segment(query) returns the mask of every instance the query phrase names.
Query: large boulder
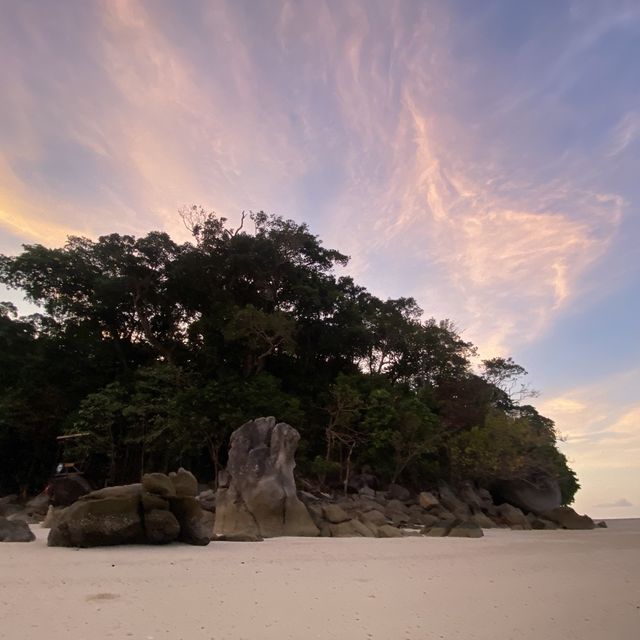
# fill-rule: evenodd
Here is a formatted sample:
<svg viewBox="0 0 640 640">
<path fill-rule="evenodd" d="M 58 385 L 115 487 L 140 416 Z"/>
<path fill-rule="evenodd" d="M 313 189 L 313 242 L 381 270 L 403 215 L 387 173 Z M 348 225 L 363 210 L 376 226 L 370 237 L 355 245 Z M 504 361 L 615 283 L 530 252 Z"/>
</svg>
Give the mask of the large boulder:
<svg viewBox="0 0 640 640">
<path fill-rule="evenodd" d="M 171 472 L 169 475 L 175 490 L 175 494 L 178 496 L 183 496 L 194 497 L 198 495 L 198 483 L 196 477 L 189 471 L 181 467 L 180 467 L 177 472 Z"/>
<path fill-rule="evenodd" d="M 444 482 L 439 482 L 438 489 L 441 504 L 449 511 L 454 514 L 457 518 L 464 519 L 469 516 L 471 512 L 467 504 L 460 499 L 453 491 L 448 484 Z"/>
<path fill-rule="evenodd" d="M 586 515 L 578 515 L 575 510 L 567 506 L 561 506 L 541 514 L 543 518 L 557 524 L 566 529 L 585 530 L 594 529 L 596 525 L 592 519 Z"/>
<path fill-rule="evenodd" d="M 232 536 L 240 533 L 264 537 L 285 536 L 317 536 L 319 532 L 306 507 L 298 498 L 293 472 L 295 465 L 294 455 L 300 436 L 296 429 L 285 423 L 277 423 L 274 417 L 266 417 L 247 422 L 232 434 L 226 473 L 222 474 L 216 498 L 216 517 L 214 531 L 216 535 Z"/>
<path fill-rule="evenodd" d="M 527 518 L 521 510 L 508 503 L 505 503 L 497 506 L 498 516 L 502 522 L 512 528 L 525 529 L 531 529 L 531 526 Z"/>
<path fill-rule="evenodd" d="M 48 540 L 49 546 L 63 546 L 86 547 L 141 543 L 162 544 L 178 541 L 196 545 L 205 545 L 209 543 L 212 531 L 212 514 L 203 511 L 197 499 L 190 495 L 177 495 L 173 479 L 164 474 L 153 473 L 144 475 L 141 483 L 104 488 L 85 495 L 66 508 L 58 511 L 52 520 Z M 193 475 L 181 469 L 176 476 L 187 481 L 183 487 L 178 483 L 181 493 L 193 492 Z"/>
<path fill-rule="evenodd" d="M 145 538 L 140 513 L 140 501 L 138 496 L 117 497 L 77 501 L 61 512 L 57 522 L 50 530 L 48 538 L 48 546 L 58 546 L 91 547 L 144 542 Z"/>
<path fill-rule="evenodd" d="M 324 519 L 333 524 L 338 524 L 350 520 L 350 517 L 340 505 L 336 504 L 332 504 L 328 503 L 330 504 L 325 504 L 322 508 L 322 512 Z"/>
<path fill-rule="evenodd" d="M 195 497 L 189 496 L 178 496 L 169 498 L 171 512 L 175 515 L 180 527 L 178 538 L 179 541 L 194 545 L 205 546 L 209 543 L 212 533 L 208 526 L 209 520 L 204 517 L 204 512 Z"/>
<path fill-rule="evenodd" d="M 406 501 L 410 499 L 411 495 L 408 489 L 397 484 L 393 483 L 388 486 L 387 495 L 387 499 L 393 500 Z"/>
<path fill-rule="evenodd" d="M 495 498 L 513 505 L 526 512 L 541 514 L 561 506 L 561 493 L 558 481 L 552 478 L 546 477 L 533 482 L 518 480 L 501 481 L 492 486 L 492 492 Z"/>
<path fill-rule="evenodd" d="M 25 506 L 25 511 L 32 515 L 38 515 L 45 516 L 48 510 L 50 499 L 49 495 L 45 492 L 43 492 L 28 501 Z"/>
<path fill-rule="evenodd" d="M 35 536 L 29 527 L 27 523 L 17 520 L 11 521 L 0 515 L 0 542 L 30 542 L 35 540 Z"/>
</svg>

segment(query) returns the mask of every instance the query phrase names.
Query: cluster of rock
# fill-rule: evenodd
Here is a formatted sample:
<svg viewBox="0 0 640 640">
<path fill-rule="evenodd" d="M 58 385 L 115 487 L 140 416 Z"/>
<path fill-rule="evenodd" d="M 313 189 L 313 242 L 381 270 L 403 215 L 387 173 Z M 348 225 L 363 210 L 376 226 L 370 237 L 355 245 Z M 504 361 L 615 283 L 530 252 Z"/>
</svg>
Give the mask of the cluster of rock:
<svg viewBox="0 0 640 640">
<path fill-rule="evenodd" d="M 259 540 L 265 537 L 284 536 L 365 537 L 399 537 L 406 535 L 481 537 L 483 528 L 508 527 L 515 530 L 568 528 L 575 529 L 589 529 L 595 526 L 590 518 L 576 514 L 571 508 L 560 506 L 560 490 L 553 482 L 536 486 L 520 483 L 508 483 L 501 487 L 501 492 L 508 492 L 523 509 L 506 502 L 496 505 L 490 492 L 466 482 L 456 493 L 444 482 L 436 490 L 413 495 L 406 489 L 392 484 L 385 493 L 370 488 L 371 476 L 360 476 L 357 493 L 337 498 L 318 492 L 297 492 L 293 473 L 295 465 L 294 455 L 299 439 L 299 433 L 291 426 L 269 417 L 249 421 L 232 434 L 228 465 L 221 477 L 217 494 L 207 491 L 199 496 L 200 503 L 215 514 L 214 538 L 225 540 Z"/>
<path fill-rule="evenodd" d="M 559 506 L 541 513 L 526 512 L 508 503 L 494 504 L 491 493 L 484 489 L 477 489 L 467 482 L 456 493 L 445 483 L 441 483 L 436 490 L 413 495 L 405 488 L 392 484 L 386 492 L 374 491 L 368 488 L 361 489 L 358 494 L 332 499 L 327 496 L 301 493 L 322 536 L 339 537 L 352 536 L 375 537 L 399 537 L 403 535 L 424 535 L 432 537 L 482 537 L 484 529 L 503 527 L 515 530 L 546 529 L 592 529 L 596 524 L 587 516 L 579 516 L 572 508 Z"/>
<path fill-rule="evenodd" d="M 317 490 L 297 491 L 294 475 L 295 453 L 300 437 L 296 429 L 271 417 L 248 421 L 232 434 L 227 469 L 220 474 L 217 492 L 209 488 L 198 494 L 198 483 L 193 474 L 183 469 L 171 474 L 151 473 L 143 476 L 141 483 L 106 488 L 83 495 L 65 508 L 55 508 L 44 494 L 21 507 L 13 497 L 0 499 L 0 541 L 29 541 L 35 539 L 28 525 L 41 520 L 47 514 L 43 525 L 51 528 L 48 539 L 49 546 L 82 547 L 122 544 L 165 544 L 176 541 L 205 546 L 210 540 L 255 541 L 279 536 L 367 537 L 390 538 L 412 535 L 482 538 L 484 528 L 506 527 L 515 530 L 538 529 L 591 529 L 596 526 L 592 519 L 562 505 L 558 485 L 550 480 L 534 485 L 522 482 L 501 483 L 490 491 L 465 483 L 453 490 L 444 481 L 431 491 L 415 494 L 394 483 L 384 492 L 373 490 L 374 478 L 364 474 L 356 478 L 350 495 L 335 497 Z"/>
<path fill-rule="evenodd" d="M 181 469 L 176 473 L 166 474 L 154 473 L 144 475 L 141 483 L 110 487 L 89 493 L 55 514 L 48 537 L 48 546 L 77 547 L 87 547 L 124 544 L 165 544 L 177 541 L 195 545 L 207 545 L 210 541 L 212 520 L 202 509 L 196 498 L 198 487 L 196 478 L 188 471 Z"/>
</svg>

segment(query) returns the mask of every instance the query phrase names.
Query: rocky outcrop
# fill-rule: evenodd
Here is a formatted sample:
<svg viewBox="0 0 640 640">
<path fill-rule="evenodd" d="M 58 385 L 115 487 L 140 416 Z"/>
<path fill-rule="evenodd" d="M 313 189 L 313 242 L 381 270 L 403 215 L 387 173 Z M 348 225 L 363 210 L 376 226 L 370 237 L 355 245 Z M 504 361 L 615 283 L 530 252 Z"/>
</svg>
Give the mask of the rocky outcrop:
<svg viewBox="0 0 640 640">
<path fill-rule="evenodd" d="M 12 521 L 0 515 L 0 542 L 30 542 L 35 540 L 35 536 L 27 523 L 17 520 Z"/>
<path fill-rule="evenodd" d="M 53 520 L 48 539 L 48 546 L 81 547 L 108 546 L 122 544 L 165 544 L 176 541 L 197 545 L 209 544 L 211 533 L 211 522 L 207 520 L 194 495 L 181 495 L 177 493 L 192 493 L 193 487 L 192 474 L 181 469 L 173 477 L 156 473 L 144 475 L 141 483 L 104 488 L 87 494 L 68 507 L 57 512 Z"/>
<path fill-rule="evenodd" d="M 295 465 L 294 455 L 300 436 L 296 429 L 285 423 L 277 423 L 273 417 L 251 420 L 232 433 L 227 468 L 219 479 L 219 486 L 216 497 L 216 514 L 214 533 L 225 537 L 243 535 L 262 537 L 287 536 L 317 536 L 319 532 L 306 507 L 298 498 L 293 472 Z"/>
<path fill-rule="evenodd" d="M 71 505 L 82 496 L 91 492 L 92 488 L 86 479 L 81 476 L 71 476 L 57 477 L 52 479 L 47 490 L 50 502 L 54 507 L 65 507 Z"/>
<path fill-rule="evenodd" d="M 545 512 L 541 514 L 544 519 L 551 521 L 566 529 L 581 530 L 587 530 L 594 529 L 596 525 L 592 519 L 586 515 L 578 515 L 572 507 L 563 506 Z"/>
<path fill-rule="evenodd" d="M 561 506 L 561 494 L 558 482 L 552 478 L 543 478 L 534 483 L 522 480 L 500 481 L 491 488 L 495 498 L 519 508 L 523 511 L 539 514 L 552 510 Z"/>
</svg>

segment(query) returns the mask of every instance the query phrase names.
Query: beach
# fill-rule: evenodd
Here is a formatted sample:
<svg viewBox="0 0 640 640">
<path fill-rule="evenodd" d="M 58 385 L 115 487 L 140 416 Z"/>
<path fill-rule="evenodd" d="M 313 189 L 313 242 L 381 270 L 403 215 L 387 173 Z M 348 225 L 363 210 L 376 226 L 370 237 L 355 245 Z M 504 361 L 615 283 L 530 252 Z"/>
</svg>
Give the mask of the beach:
<svg viewBox="0 0 640 640">
<path fill-rule="evenodd" d="M 36 542 L 0 545 L 0 639 L 5 640 L 100 640 L 108 638 L 150 640 L 273 640 L 321 638 L 341 640 L 502 639 L 587 640 L 636 640 L 640 629 L 640 519 L 609 521 L 609 528 L 590 531 L 534 531 L 488 530 L 482 539 L 429 538 L 367 539 L 274 538 L 260 543 L 213 542 L 205 548 L 174 544 L 166 547 L 134 546 L 86 549 L 46 548 L 47 531 L 35 525 Z"/>
</svg>

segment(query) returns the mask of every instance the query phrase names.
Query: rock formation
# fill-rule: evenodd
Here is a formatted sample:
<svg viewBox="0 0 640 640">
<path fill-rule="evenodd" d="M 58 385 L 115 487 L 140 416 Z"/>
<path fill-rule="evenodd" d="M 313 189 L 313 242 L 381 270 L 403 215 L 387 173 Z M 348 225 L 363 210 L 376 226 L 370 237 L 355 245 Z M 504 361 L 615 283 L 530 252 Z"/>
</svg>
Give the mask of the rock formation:
<svg viewBox="0 0 640 640">
<path fill-rule="evenodd" d="M 316 536 L 320 533 L 304 504 L 298 499 L 293 471 L 295 466 L 294 454 L 300 437 L 298 431 L 286 423 L 277 423 L 273 416 L 249 421 L 233 432 L 226 471 L 221 474 L 216 499 L 216 513 L 214 534 L 227 537 L 244 536 L 257 537 L 294 536 Z"/>
<path fill-rule="evenodd" d="M 516 507 L 523 511 L 538 514 L 560 507 L 562 498 L 558 482 L 551 478 L 542 478 L 535 483 L 519 480 L 503 481 L 495 484 L 492 490 L 495 497 Z"/>
<path fill-rule="evenodd" d="M 111 487 L 91 492 L 57 514 L 48 537 L 48 546 L 64 546 L 87 547 L 123 544 L 165 544 L 175 541 L 196 545 L 206 545 L 210 541 L 211 527 L 194 495 L 197 490 L 197 482 L 190 472 L 181 469 L 170 477 L 159 473 L 146 474 L 138 484 Z"/>
<path fill-rule="evenodd" d="M 26 523 L 19 520 L 12 521 L 0 515 L 0 542 L 30 542 L 35 540 L 35 536 Z"/>
</svg>

